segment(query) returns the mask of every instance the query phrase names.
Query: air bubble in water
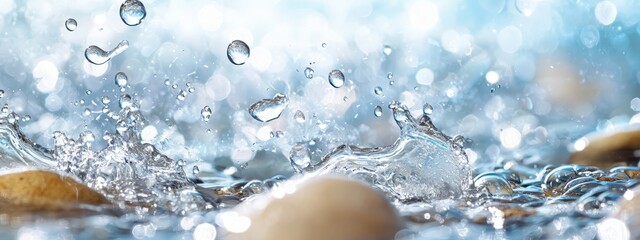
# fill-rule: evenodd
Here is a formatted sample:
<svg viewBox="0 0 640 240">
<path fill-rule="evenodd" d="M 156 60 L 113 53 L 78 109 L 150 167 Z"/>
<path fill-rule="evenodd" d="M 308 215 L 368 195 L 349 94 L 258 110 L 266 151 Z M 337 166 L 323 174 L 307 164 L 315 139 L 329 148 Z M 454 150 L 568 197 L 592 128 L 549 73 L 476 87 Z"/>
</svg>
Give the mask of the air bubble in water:
<svg viewBox="0 0 640 240">
<path fill-rule="evenodd" d="M 497 174 L 493 173 L 486 173 L 478 176 L 474 179 L 473 184 L 475 188 L 479 191 L 487 191 L 491 195 L 508 195 L 513 193 L 513 190 L 509 183 L 501 176 Z"/>
<path fill-rule="evenodd" d="M 70 18 L 65 21 L 65 26 L 68 31 L 74 31 L 77 27 L 77 21 L 74 19 L 72 18 Z"/>
<path fill-rule="evenodd" d="M 314 70 L 312 68 L 308 67 L 304 70 L 304 74 L 306 78 L 311 79 L 313 78 L 314 74 Z"/>
<path fill-rule="evenodd" d="M 135 26 L 140 24 L 142 20 L 146 17 L 146 11 L 143 3 L 137 0 L 126 0 L 120 7 L 120 16 L 123 22 L 129 26 Z"/>
<path fill-rule="evenodd" d="M 339 70 L 333 70 L 329 73 L 328 78 L 328 79 L 331 85 L 335 88 L 339 88 L 343 86 L 345 81 L 345 78 L 343 73 Z"/>
<path fill-rule="evenodd" d="M 427 115 L 431 115 L 433 112 L 433 108 L 429 103 L 425 103 L 423 106 L 423 114 Z"/>
<path fill-rule="evenodd" d="M 107 52 L 100 48 L 94 45 L 89 46 L 85 51 L 85 58 L 90 62 L 97 65 L 100 65 L 105 63 L 114 57 L 128 49 L 129 45 L 128 41 L 123 40 L 112 50 Z"/>
<path fill-rule="evenodd" d="M 383 53 L 388 56 L 389 55 L 392 53 L 392 48 L 390 46 L 386 45 L 384 45 L 383 49 Z"/>
<path fill-rule="evenodd" d="M 121 88 L 126 86 L 128 82 L 128 78 L 126 74 L 122 72 L 117 72 L 115 76 L 115 84 Z"/>
<path fill-rule="evenodd" d="M 381 87 L 379 86 L 378 86 L 374 88 L 374 93 L 377 95 L 382 95 L 383 93 L 383 91 Z"/>
<path fill-rule="evenodd" d="M 278 118 L 287 106 L 289 101 L 286 95 L 278 93 L 271 99 L 263 99 L 249 106 L 249 112 L 253 118 L 261 122 L 266 122 L 271 121 Z"/>
<path fill-rule="evenodd" d="M 382 114 L 382 107 L 380 106 L 376 106 L 374 110 L 374 114 L 376 117 L 380 117 Z"/>
<path fill-rule="evenodd" d="M 301 123 L 305 122 L 306 119 L 304 113 L 302 111 L 298 110 L 294 115 L 294 119 L 299 123 Z"/>
<path fill-rule="evenodd" d="M 227 56 L 228 58 L 233 64 L 238 65 L 243 65 L 249 57 L 250 55 L 250 50 L 248 45 L 244 42 L 240 40 L 234 40 L 228 45 L 227 52 Z"/>
<path fill-rule="evenodd" d="M 205 122 L 207 122 L 209 121 L 212 114 L 212 109 L 208 106 L 204 106 L 204 107 L 201 111 L 202 120 Z"/>
<path fill-rule="evenodd" d="M 516 0 L 515 5 L 517 10 L 522 14 L 526 16 L 531 16 L 535 11 L 540 0 Z"/>
</svg>

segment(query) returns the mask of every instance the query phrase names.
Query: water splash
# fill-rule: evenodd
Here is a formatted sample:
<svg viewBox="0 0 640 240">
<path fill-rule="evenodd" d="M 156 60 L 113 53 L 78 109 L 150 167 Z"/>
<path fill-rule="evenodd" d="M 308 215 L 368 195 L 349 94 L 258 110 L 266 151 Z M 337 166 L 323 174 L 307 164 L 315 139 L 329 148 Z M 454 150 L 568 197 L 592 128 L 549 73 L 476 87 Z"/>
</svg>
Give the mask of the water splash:
<svg viewBox="0 0 640 240">
<path fill-rule="evenodd" d="M 432 123 L 428 116 L 424 115 L 418 120 L 413 118 L 406 107 L 394 102 L 388 106 L 393 112 L 394 118 L 401 131 L 401 136 L 394 144 L 384 147 L 368 148 L 346 145 L 339 146 L 330 153 L 324 156 L 318 164 L 307 164 L 304 148 L 294 147 L 290 159 L 292 165 L 297 172 L 316 175 L 329 174 L 340 174 L 367 181 L 387 194 L 398 202 L 408 202 L 449 198 L 462 196 L 469 186 L 471 178 L 470 168 L 466 155 L 461 146 L 450 137 L 440 132 Z"/>
<path fill-rule="evenodd" d="M 289 100 L 286 95 L 278 93 L 271 99 L 263 99 L 249 106 L 248 110 L 252 117 L 257 120 L 261 122 L 266 122 L 274 120 L 280 117 L 281 114 L 287 106 L 289 102 Z"/>
<path fill-rule="evenodd" d="M 85 51 L 85 58 L 90 62 L 96 65 L 100 65 L 106 63 L 112 58 L 120 54 L 130 47 L 128 41 L 123 40 L 112 50 L 108 52 L 94 45 L 89 46 Z"/>
<path fill-rule="evenodd" d="M 122 20 L 126 25 L 131 26 L 135 26 L 140 24 L 142 20 L 146 17 L 146 10 L 142 2 L 135 0 L 125 0 L 120 7 L 120 11 L 119 13 Z"/>
</svg>

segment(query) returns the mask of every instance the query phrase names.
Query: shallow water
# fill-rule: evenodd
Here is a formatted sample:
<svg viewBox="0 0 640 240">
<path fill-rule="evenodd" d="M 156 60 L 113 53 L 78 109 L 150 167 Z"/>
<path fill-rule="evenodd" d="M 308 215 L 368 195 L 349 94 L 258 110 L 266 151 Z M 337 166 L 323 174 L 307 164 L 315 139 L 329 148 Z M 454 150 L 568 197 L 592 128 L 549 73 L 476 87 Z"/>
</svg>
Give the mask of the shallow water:
<svg viewBox="0 0 640 240">
<path fill-rule="evenodd" d="M 0 158 L 3 170 L 28 167 L 51 169 L 73 176 L 117 203 L 110 209 L 97 209 L 85 206 L 68 213 L 29 213 L 20 209 L 0 214 L 4 236 L 33 239 L 46 238 L 54 233 L 73 238 L 200 238 L 213 233 L 222 238 L 229 229 L 219 211 L 233 207 L 247 198 L 272 188 L 295 174 L 317 175 L 339 173 L 363 180 L 387 194 L 408 223 L 397 239 L 506 238 L 597 238 L 600 223 L 615 202 L 638 181 L 615 169 L 610 172 L 583 166 L 566 165 L 569 151 L 579 149 L 581 136 L 592 131 L 604 132 L 639 123 L 640 101 L 636 95 L 640 87 L 637 45 L 640 16 L 632 10 L 640 7 L 635 1 L 540 1 L 536 0 L 454 1 L 356 1 L 337 5 L 320 1 L 304 3 L 292 1 L 229 2 L 129 1 L 101 1 L 88 3 L 33 1 L 0 1 L 0 105 Z"/>
</svg>

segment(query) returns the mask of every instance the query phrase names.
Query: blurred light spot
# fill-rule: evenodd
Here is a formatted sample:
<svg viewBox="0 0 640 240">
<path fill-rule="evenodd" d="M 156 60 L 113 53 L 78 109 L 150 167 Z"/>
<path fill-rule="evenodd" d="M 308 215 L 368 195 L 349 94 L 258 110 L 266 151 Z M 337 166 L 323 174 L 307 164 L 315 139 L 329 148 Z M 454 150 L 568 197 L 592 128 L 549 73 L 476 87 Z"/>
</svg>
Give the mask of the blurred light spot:
<svg viewBox="0 0 640 240">
<path fill-rule="evenodd" d="M 221 12 L 213 5 L 207 5 L 200 10 L 198 14 L 198 18 L 200 25 L 204 30 L 213 32 L 217 30 L 222 24 L 223 20 L 223 16 Z"/>
<path fill-rule="evenodd" d="M 494 71 L 488 71 L 485 76 L 485 78 L 488 83 L 493 84 L 497 83 L 500 79 L 500 74 Z"/>
<path fill-rule="evenodd" d="M 598 21 L 602 24 L 606 26 L 611 24 L 616 20 L 617 14 L 617 8 L 615 4 L 610 1 L 601 1 L 596 5 L 595 10 L 595 16 Z"/>
<path fill-rule="evenodd" d="M 220 226 L 224 228 L 228 231 L 234 233 L 241 233 L 246 231 L 251 225 L 251 221 L 248 217 L 239 215 L 236 211 L 228 211 L 226 212 L 222 212 L 218 214 L 215 218 L 215 222 Z"/>
<path fill-rule="evenodd" d="M 636 97 L 632 99 L 630 103 L 630 106 L 633 111 L 640 112 L 640 98 Z"/>
<path fill-rule="evenodd" d="M 266 141 L 270 139 L 271 137 L 272 128 L 268 126 L 263 126 L 257 131 L 256 136 L 259 140 L 264 141 Z"/>
<path fill-rule="evenodd" d="M 18 231 L 17 235 L 17 239 L 20 240 L 40 240 L 49 239 L 50 237 L 48 233 L 43 230 L 38 228 L 28 227 L 21 227 Z"/>
<path fill-rule="evenodd" d="M 579 139 L 574 143 L 574 147 L 573 145 L 575 151 L 581 151 L 585 149 L 589 142 L 587 138 L 583 137 Z"/>
<path fill-rule="evenodd" d="M 519 146 L 521 142 L 521 133 L 516 129 L 512 127 L 508 127 L 510 128 L 503 129 L 501 133 L 500 134 L 500 139 L 501 143 L 504 147 L 509 149 L 513 149 Z"/>
<path fill-rule="evenodd" d="M 474 151 L 472 149 L 466 148 L 464 150 L 466 155 L 467 155 L 468 160 L 469 164 L 474 164 L 478 158 L 478 154 Z"/>
<path fill-rule="evenodd" d="M 51 62 L 46 60 L 40 62 L 36 65 L 32 71 L 33 78 L 37 80 L 36 87 L 39 91 L 43 93 L 47 93 L 51 92 L 55 89 L 58 79 L 59 75 L 59 71 L 57 67 Z"/>
<path fill-rule="evenodd" d="M 409 12 L 409 18 L 411 26 L 416 30 L 420 32 L 425 32 L 431 29 L 438 23 L 439 19 L 439 12 L 437 6 L 430 2 L 424 1 L 418 1 L 411 6 Z"/>
<path fill-rule="evenodd" d="M 45 100 L 45 106 L 47 109 L 48 110 L 52 112 L 55 112 L 61 109 L 63 104 L 63 100 L 56 94 L 49 94 Z"/>
<path fill-rule="evenodd" d="M 632 200 L 634 198 L 634 194 L 635 195 L 633 190 L 627 190 L 623 195 L 624 199 L 628 200 Z"/>
<path fill-rule="evenodd" d="M 612 218 L 605 218 L 601 223 L 597 224 L 597 234 L 599 239 L 604 240 L 625 240 L 630 239 L 630 232 L 628 228 L 624 222 L 618 219 Z"/>
<path fill-rule="evenodd" d="M 153 126 L 149 125 L 149 126 L 144 127 L 140 134 L 143 141 L 147 141 L 147 142 L 152 140 L 156 137 L 158 133 L 156 128 Z"/>
<path fill-rule="evenodd" d="M 268 69 L 272 61 L 272 57 L 270 51 L 267 49 L 263 47 L 257 47 L 252 49 L 251 54 L 251 58 L 250 56 L 249 61 L 253 67 L 260 71 L 264 71 Z"/>
<path fill-rule="evenodd" d="M 418 84 L 425 85 L 431 85 L 434 79 L 434 74 L 431 69 L 427 68 L 422 68 L 416 73 L 415 78 Z"/>
<path fill-rule="evenodd" d="M 595 27 L 596 26 L 588 25 L 581 30 L 580 35 L 580 39 L 584 46 L 588 48 L 592 48 L 598 44 L 600 39 L 600 37 L 599 30 Z"/>
<path fill-rule="evenodd" d="M 216 238 L 217 233 L 216 228 L 211 224 L 207 223 L 203 223 L 196 226 L 196 227 L 193 233 L 193 239 L 196 240 L 212 240 Z"/>
<path fill-rule="evenodd" d="M 522 34 L 519 28 L 514 26 L 510 25 L 501 30 L 498 35 L 498 43 L 501 49 L 505 52 L 510 53 L 514 53 L 519 50 L 522 44 Z"/>
<path fill-rule="evenodd" d="M 99 77 L 105 74 L 108 69 L 110 65 L 110 62 L 106 62 L 105 64 L 97 65 L 91 63 L 85 59 L 84 58 L 83 65 L 83 70 L 88 74 L 94 77 Z"/>
<path fill-rule="evenodd" d="M 205 85 L 205 91 L 209 97 L 214 99 L 216 101 L 220 101 L 225 99 L 229 96 L 231 88 L 231 84 L 229 80 L 225 76 L 221 75 L 214 75 L 209 79 Z"/>
</svg>

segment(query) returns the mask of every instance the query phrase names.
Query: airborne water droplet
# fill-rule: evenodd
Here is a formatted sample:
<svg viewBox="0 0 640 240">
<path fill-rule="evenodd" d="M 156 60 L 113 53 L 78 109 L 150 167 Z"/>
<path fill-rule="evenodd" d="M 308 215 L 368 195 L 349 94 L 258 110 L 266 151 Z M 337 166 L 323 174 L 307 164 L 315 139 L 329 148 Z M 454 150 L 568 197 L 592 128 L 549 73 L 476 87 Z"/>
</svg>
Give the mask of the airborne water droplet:
<svg viewBox="0 0 640 240">
<path fill-rule="evenodd" d="M 310 165 L 311 160 L 311 153 L 308 147 L 303 143 L 297 143 L 297 144 L 293 146 L 290 152 L 290 156 L 289 157 L 294 168 L 297 172 L 301 172 Z"/>
<path fill-rule="evenodd" d="M 0 98 L 3 98 L 5 93 L 5 91 L 1 89 L 0 90 Z"/>
<path fill-rule="evenodd" d="M 101 101 L 104 105 L 105 105 L 109 104 L 111 100 L 110 99 L 109 97 L 105 95 L 106 96 L 102 96 Z"/>
<path fill-rule="evenodd" d="M 335 88 L 339 88 L 343 86 L 344 84 L 345 78 L 343 73 L 339 70 L 333 70 L 329 73 L 328 77 L 330 84 Z"/>
<path fill-rule="evenodd" d="M 306 119 L 304 113 L 302 111 L 298 110 L 294 115 L 294 119 L 299 123 L 301 123 L 305 122 Z"/>
<path fill-rule="evenodd" d="M 287 107 L 289 101 L 286 95 L 278 93 L 274 97 L 273 99 L 263 99 L 249 106 L 249 112 L 253 118 L 261 122 L 267 122 L 279 118 L 283 110 Z"/>
<path fill-rule="evenodd" d="M 227 56 L 228 58 L 233 64 L 238 65 L 243 65 L 249 57 L 250 55 L 250 50 L 247 44 L 244 42 L 240 40 L 234 40 L 228 45 L 227 52 Z"/>
<path fill-rule="evenodd" d="M 129 26 L 135 26 L 140 24 L 142 20 L 146 17 L 146 11 L 143 3 L 137 0 L 126 0 L 120 7 L 120 16 L 123 22 Z"/>
<path fill-rule="evenodd" d="M 186 91 L 182 90 L 181 89 L 177 97 L 178 100 L 183 101 L 185 100 L 187 93 Z"/>
<path fill-rule="evenodd" d="M 85 51 L 85 58 L 90 62 L 97 65 L 100 65 L 105 63 L 114 57 L 128 49 L 129 45 L 128 41 L 123 40 L 112 50 L 108 52 L 94 45 L 89 46 Z"/>
<path fill-rule="evenodd" d="M 433 108 L 429 103 L 425 103 L 423 107 L 423 114 L 427 115 L 431 115 L 433 112 Z"/>
<path fill-rule="evenodd" d="M 376 106 L 374 110 L 374 114 L 376 117 L 380 117 L 382 114 L 382 107 L 380 106 Z"/>
<path fill-rule="evenodd" d="M 192 172 L 194 175 L 198 174 L 200 170 L 198 166 L 196 165 L 197 166 L 193 166 Z"/>
<path fill-rule="evenodd" d="M 382 95 L 383 93 L 383 91 L 381 87 L 380 86 L 376 86 L 378 87 L 375 87 L 374 92 L 376 95 Z"/>
<path fill-rule="evenodd" d="M 212 114 L 212 109 L 208 106 L 204 106 L 204 107 L 201 111 L 202 120 L 205 122 L 208 122 Z"/>
<path fill-rule="evenodd" d="M 72 18 L 70 18 L 65 21 L 65 26 L 68 31 L 74 31 L 77 27 L 77 21 L 74 19 Z"/>
<path fill-rule="evenodd" d="M 391 72 L 390 72 L 387 74 L 387 78 L 390 79 L 394 78 L 393 77 L 393 73 Z"/>
<path fill-rule="evenodd" d="M 314 70 L 312 68 L 308 67 L 304 70 L 304 74 L 306 78 L 311 79 L 313 78 L 314 74 Z"/>
<path fill-rule="evenodd" d="M 126 74 L 122 72 L 117 72 L 115 76 L 115 84 L 121 88 L 126 86 L 128 82 L 128 78 Z"/>
<path fill-rule="evenodd" d="M 392 48 L 390 46 L 386 45 L 383 48 L 383 53 L 388 56 L 389 55 L 392 53 Z"/>
</svg>

